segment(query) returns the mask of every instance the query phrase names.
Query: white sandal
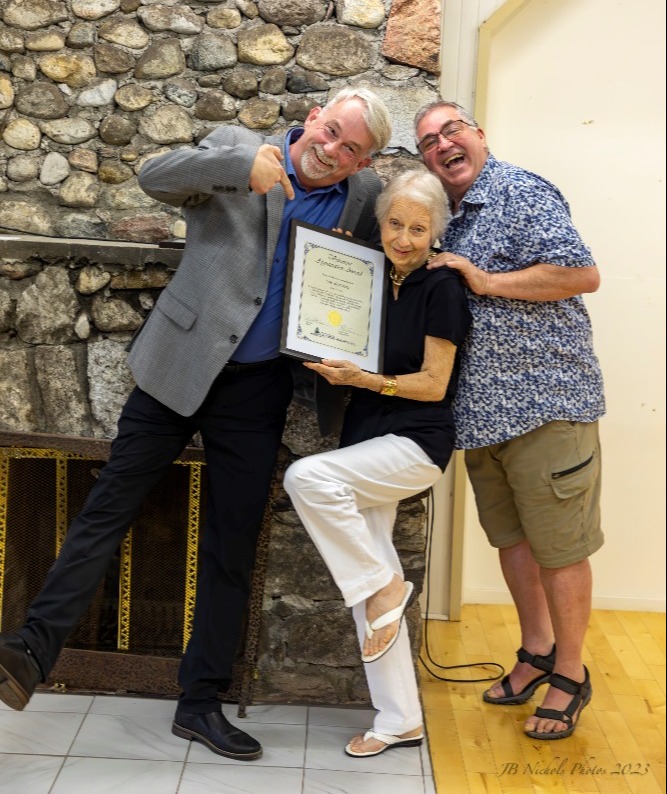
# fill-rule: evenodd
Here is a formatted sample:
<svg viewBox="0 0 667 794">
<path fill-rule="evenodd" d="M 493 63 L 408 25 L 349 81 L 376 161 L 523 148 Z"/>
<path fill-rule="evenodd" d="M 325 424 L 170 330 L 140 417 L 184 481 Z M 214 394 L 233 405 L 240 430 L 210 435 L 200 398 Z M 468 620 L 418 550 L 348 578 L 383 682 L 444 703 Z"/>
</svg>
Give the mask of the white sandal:
<svg viewBox="0 0 667 794">
<path fill-rule="evenodd" d="M 372 738 L 381 742 L 385 745 L 378 750 L 363 752 L 356 752 L 352 750 L 352 740 L 345 746 L 345 752 L 348 756 L 357 757 L 368 757 L 378 755 L 393 747 L 412 747 L 421 745 L 424 738 L 423 733 L 412 737 L 407 737 L 403 738 L 398 736 L 385 734 L 369 730 L 364 734 L 363 739 L 366 740 Z"/>
<path fill-rule="evenodd" d="M 382 615 L 370 625 L 367 620 L 365 626 L 366 635 L 370 640 L 374 632 L 398 620 L 399 624 L 397 631 L 385 647 L 381 650 L 374 654 L 366 655 L 362 653 L 361 658 L 362 662 L 367 663 L 373 662 L 380 658 L 390 650 L 397 641 L 405 611 L 414 598 L 415 594 L 414 587 L 411 582 L 405 581 L 405 593 L 402 602 L 395 608 Z"/>
</svg>

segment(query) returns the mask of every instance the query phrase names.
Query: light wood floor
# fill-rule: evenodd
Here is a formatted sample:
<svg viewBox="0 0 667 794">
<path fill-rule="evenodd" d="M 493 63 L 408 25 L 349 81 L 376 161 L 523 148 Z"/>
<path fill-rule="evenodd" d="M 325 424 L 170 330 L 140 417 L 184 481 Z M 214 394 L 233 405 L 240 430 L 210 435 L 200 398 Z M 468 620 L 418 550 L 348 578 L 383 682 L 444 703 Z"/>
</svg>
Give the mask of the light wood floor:
<svg viewBox="0 0 667 794">
<path fill-rule="evenodd" d="M 531 701 L 519 706 L 496 706 L 484 703 L 480 696 L 489 683 L 447 683 L 436 680 L 420 663 L 421 687 L 437 794 L 534 794 L 546 792 L 621 794 L 665 794 L 665 614 L 598 610 L 592 614 L 583 659 L 590 671 L 594 695 L 571 738 L 555 741 L 533 740 L 523 734 L 522 723 L 540 703 L 547 688 L 541 687 Z M 431 658 L 442 666 L 485 661 L 500 662 L 509 672 L 521 641 L 514 607 L 497 605 L 464 605 L 460 622 L 428 621 L 428 639 Z M 485 677 L 482 668 L 448 671 L 434 669 L 441 676 L 464 679 Z"/>
</svg>

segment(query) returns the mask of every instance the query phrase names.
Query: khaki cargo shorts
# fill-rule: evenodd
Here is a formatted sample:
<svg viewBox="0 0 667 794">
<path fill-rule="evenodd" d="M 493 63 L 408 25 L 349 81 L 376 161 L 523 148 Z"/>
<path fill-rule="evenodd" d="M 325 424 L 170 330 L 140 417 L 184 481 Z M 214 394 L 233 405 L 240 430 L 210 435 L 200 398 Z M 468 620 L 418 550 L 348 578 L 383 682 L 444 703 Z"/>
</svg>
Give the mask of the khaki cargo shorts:
<svg viewBox="0 0 667 794">
<path fill-rule="evenodd" d="M 465 451 L 465 462 L 475 495 L 479 518 L 491 545 L 497 548 L 508 548 L 526 539 L 538 564 L 546 568 L 560 568 L 576 563 L 588 557 L 600 548 L 604 541 L 600 520 L 601 467 L 598 422 L 586 423 L 559 420 L 551 422 L 523 435 L 502 443 Z"/>
</svg>

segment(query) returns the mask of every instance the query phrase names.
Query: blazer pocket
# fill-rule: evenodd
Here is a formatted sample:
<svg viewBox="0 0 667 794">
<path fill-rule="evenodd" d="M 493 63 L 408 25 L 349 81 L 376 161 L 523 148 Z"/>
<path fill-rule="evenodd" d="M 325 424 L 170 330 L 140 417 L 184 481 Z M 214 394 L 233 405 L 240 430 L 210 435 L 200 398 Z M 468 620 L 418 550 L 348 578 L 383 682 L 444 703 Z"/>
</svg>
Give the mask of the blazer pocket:
<svg viewBox="0 0 667 794">
<path fill-rule="evenodd" d="M 155 308 L 159 310 L 180 327 L 185 330 L 189 330 L 193 325 L 197 317 L 197 313 L 177 298 L 170 292 L 167 286 L 163 291 L 157 303 Z"/>
</svg>

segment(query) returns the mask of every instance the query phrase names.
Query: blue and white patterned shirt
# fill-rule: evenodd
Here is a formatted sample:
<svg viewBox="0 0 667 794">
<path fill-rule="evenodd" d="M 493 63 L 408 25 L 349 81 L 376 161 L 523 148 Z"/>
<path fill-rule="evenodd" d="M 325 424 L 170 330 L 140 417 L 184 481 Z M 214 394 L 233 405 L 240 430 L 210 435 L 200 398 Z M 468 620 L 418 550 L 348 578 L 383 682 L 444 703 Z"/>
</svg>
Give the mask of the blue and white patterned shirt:
<svg viewBox="0 0 667 794">
<path fill-rule="evenodd" d="M 581 295 L 558 301 L 542 302 L 479 296 L 467 291 L 473 324 L 462 350 L 462 367 L 453 408 L 457 431 L 456 448 L 468 449 L 495 444 L 521 435 L 553 420 L 592 422 L 605 412 L 602 375 L 593 348 L 590 320 Z M 489 156 L 484 167 L 464 197 L 442 239 L 442 248 L 468 258 L 476 266 L 491 273 L 515 271 L 540 263 L 571 267 L 594 266 L 593 258 L 572 223 L 567 202 L 556 187 L 539 176 Z"/>
</svg>

